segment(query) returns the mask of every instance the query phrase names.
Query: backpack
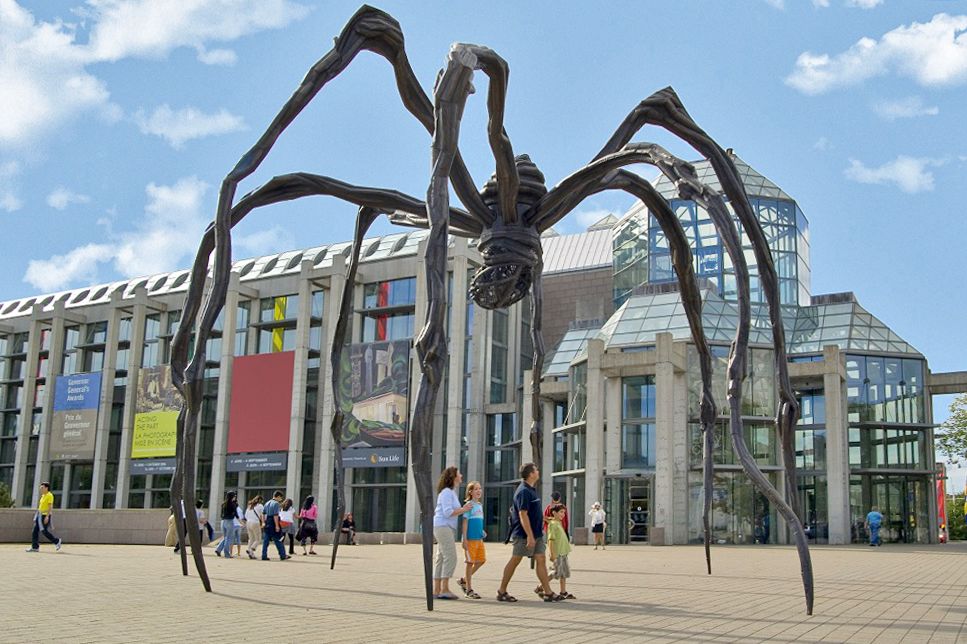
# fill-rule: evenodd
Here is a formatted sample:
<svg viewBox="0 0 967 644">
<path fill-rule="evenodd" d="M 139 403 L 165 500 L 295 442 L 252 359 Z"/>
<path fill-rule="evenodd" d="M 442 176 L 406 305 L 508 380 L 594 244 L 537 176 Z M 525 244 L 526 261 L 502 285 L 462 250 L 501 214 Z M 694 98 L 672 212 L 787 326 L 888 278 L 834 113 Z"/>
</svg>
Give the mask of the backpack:
<svg viewBox="0 0 967 644">
<path fill-rule="evenodd" d="M 520 521 L 519 512 L 516 510 L 515 505 L 512 504 L 509 509 L 508 514 L 508 520 L 509 528 L 507 536 L 504 543 L 506 544 L 510 542 L 520 525 Z"/>
</svg>

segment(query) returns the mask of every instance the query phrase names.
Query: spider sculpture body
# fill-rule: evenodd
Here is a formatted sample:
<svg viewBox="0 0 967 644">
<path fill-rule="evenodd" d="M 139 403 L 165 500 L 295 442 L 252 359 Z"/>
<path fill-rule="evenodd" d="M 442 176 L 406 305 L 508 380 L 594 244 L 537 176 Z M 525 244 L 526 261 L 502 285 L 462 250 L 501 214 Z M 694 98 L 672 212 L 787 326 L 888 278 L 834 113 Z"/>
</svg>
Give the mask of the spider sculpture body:
<svg viewBox="0 0 967 644">
<path fill-rule="evenodd" d="M 652 164 L 677 185 L 681 198 L 694 200 L 708 210 L 736 270 L 740 319 L 728 363 L 728 399 L 733 446 L 747 474 L 787 521 L 798 548 L 808 614 L 812 612 L 812 569 L 804 531 L 795 511 L 761 473 L 742 439 L 741 394 L 750 329 L 749 271 L 728 202 L 753 243 L 761 282 L 770 307 L 780 399 L 776 421 L 787 471 L 785 496 L 795 503 L 796 491 L 792 438 L 798 410 L 786 369 L 785 343 L 779 310 L 778 282 L 767 242 L 730 157 L 692 120 L 671 87 L 658 92 L 636 106 L 593 160 L 549 190 L 537 166 L 526 155 L 516 156 L 502 124 L 509 68 L 490 48 L 455 43 L 436 81 L 432 101 L 422 90 L 408 62 L 400 25 L 386 13 L 363 5 L 344 27 L 332 50 L 317 62 L 255 145 L 241 159 L 222 183 L 215 220 L 206 230 L 194 262 L 183 320 L 172 343 L 173 377 L 185 400 L 179 419 L 177 466 L 171 488 L 174 507 L 193 500 L 195 435 L 201 399 L 206 342 L 225 299 L 231 266 L 231 228 L 254 208 L 316 194 L 337 197 L 358 206 L 353 248 L 334 336 L 332 366 L 335 407 L 331 430 L 336 441 L 352 405 L 343 400 L 336 380 L 352 307 L 352 293 L 363 237 L 375 218 L 383 214 L 398 224 L 429 229 L 424 258 L 428 298 L 426 321 L 415 343 L 422 376 L 410 424 L 411 460 L 420 503 L 427 607 L 432 610 L 431 575 L 433 492 L 429 458 L 434 404 L 445 366 L 446 251 L 448 234 L 477 238 L 483 264 L 473 277 L 469 292 L 477 304 L 488 309 L 507 308 L 530 292 L 532 296 L 533 383 L 530 391 L 533 421 L 529 435 L 536 460 L 542 453 L 540 383 L 544 354 L 542 338 L 541 234 L 591 195 L 606 190 L 622 190 L 643 201 L 658 220 L 669 241 L 682 299 L 699 356 L 703 387 L 700 412 L 704 436 L 704 515 L 706 558 L 709 572 L 712 431 L 717 412 L 711 391 L 711 357 L 701 320 L 702 298 L 692 268 L 692 251 L 678 218 L 648 181 L 624 168 L 632 164 Z M 391 190 L 351 185 L 325 176 L 297 173 L 277 177 L 235 202 L 237 184 L 256 170 L 282 132 L 328 82 L 342 72 L 362 49 L 382 55 L 393 67 L 401 100 L 432 136 L 432 169 L 425 201 Z M 496 162 L 496 172 L 478 193 L 458 149 L 460 121 L 475 69 L 488 75 L 489 142 Z M 628 142 L 646 124 L 658 125 L 681 138 L 710 161 L 723 187 L 724 195 L 699 182 L 691 165 L 653 144 Z M 206 589 L 211 589 L 199 546 L 194 512 L 185 517 L 196 565 Z M 344 510 L 343 470 L 340 451 L 336 452 L 337 530 Z M 464 208 L 451 207 L 448 199 L 451 184 Z M 189 361 L 189 339 L 194 320 L 198 320 L 193 353 Z M 212 251 L 215 255 L 209 293 L 204 292 Z M 187 558 L 182 547 L 182 570 L 187 575 Z M 332 562 L 334 566 L 339 538 L 334 538 Z"/>
</svg>

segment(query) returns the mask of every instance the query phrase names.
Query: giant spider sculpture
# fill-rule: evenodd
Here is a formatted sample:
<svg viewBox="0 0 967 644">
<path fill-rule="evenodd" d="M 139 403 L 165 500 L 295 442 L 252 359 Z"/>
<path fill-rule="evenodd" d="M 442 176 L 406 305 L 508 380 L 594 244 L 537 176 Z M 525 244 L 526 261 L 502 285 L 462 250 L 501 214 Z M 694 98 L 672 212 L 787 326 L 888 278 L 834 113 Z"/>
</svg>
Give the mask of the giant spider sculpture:
<svg viewBox="0 0 967 644">
<path fill-rule="evenodd" d="M 542 453 L 540 378 L 545 350 L 542 339 L 541 234 L 593 193 L 620 189 L 641 200 L 657 218 L 669 241 L 681 295 L 699 358 L 703 386 L 700 411 L 704 440 L 704 525 L 707 568 L 711 574 L 709 513 L 712 494 L 711 452 L 716 406 L 711 393 L 712 361 L 701 320 L 702 298 L 693 272 L 691 248 L 678 218 L 649 182 L 624 168 L 632 164 L 651 164 L 675 183 L 682 198 L 694 200 L 708 210 L 734 266 L 738 284 L 739 323 L 728 361 L 728 397 L 732 443 L 745 472 L 788 522 L 799 552 L 807 613 L 813 606 L 812 570 L 805 534 L 797 513 L 759 470 L 742 437 L 741 397 L 751 320 L 748 267 L 726 198 L 753 245 L 761 282 L 769 305 L 780 399 L 776 420 L 787 475 L 785 497 L 797 504 L 792 440 L 798 409 L 788 377 L 776 273 L 765 237 L 730 156 L 693 121 L 671 87 L 659 91 L 636 106 L 592 161 L 548 191 L 542 174 L 526 155 L 515 157 L 503 121 L 509 67 L 494 51 L 477 45 L 454 44 L 438 76 L 431 101 L 420 86 L 407 59 L 399 22 L 380 10 L 363 5 L 348 22 L 330 51 L 313 66 L 256 144 L 242 158 L 222 182 L 215 220 L 206 230 L 194 262 L 181 324 L 172 343 L 173 380 L 184 398 L 178 426 L 177 465 L 171 489 L 174 508 L 194 496 L 195 429 L 201 402 L 206 343 L 226 296 L 231 267 L 231 228 L 256 207 L 312 195 L 329 195 L 359 206 L 353 244 L 331 358 L 335 407 L 331 430 L 337 443 L 348 408 L 337 379 L 352 303 L 352 290 L 364 234 L 381 213 L 400 225 L 430 229 L 424 257 L 428 303 L 425 323 L 415 343 L 422 375 L 410 425 L 410 452 L 420 505 L 427 609 L 432 610 L 431 576 L 433 492 L 430 465 L 432 415 L 448 352 L 445 334 L 447 234 L 475 238 L 484 263 L 471 280 L 470 295 L 484 309 L 505 308 L 532 293 L 533 375 L 531 393 L 533 421 L 528 434 L 537 461 Z M 279 176 L 235 202 L 236 185 L 257 169 L 283 131 L 328 82 L 344 70 L 363 49 L 379 54 L 392 64 L 402 102 L 432 136 L 432 169 L 425 202 L 393 190 L 357 186 L 306 172 Z M 497 165 L 494 174 L 478 193 L 458 149 L 460 121 L 475 69 L 488 75 L 489 142 Z M 682 139 L 709 160 L 722 186 L 724 196 L 698 181 L 693 167 L 655 144 L 628 143 L 642 126 L 656 124 Z M 206 590 L 211 589 L 200 548 L 194 512 L 185 516 L 195 563 Z M 336 449 L 337 516 L 342 517 L 345 508 L 342 456 Z M 451 184 L 465 210 L 450 206 L 448 189 Z M 205 289 L 212 250 L 215 254 L 209 293 Z M 197 320 L 193 354 L 188 361 L 190 335 Z M 182 522 L 177 522 L 180 542 L 186 540 Z M 187 558 L 182 547 L 182 571 L 187 575 Z M 339 538 L 333 538 L 333 566 Z"/>
</svg>

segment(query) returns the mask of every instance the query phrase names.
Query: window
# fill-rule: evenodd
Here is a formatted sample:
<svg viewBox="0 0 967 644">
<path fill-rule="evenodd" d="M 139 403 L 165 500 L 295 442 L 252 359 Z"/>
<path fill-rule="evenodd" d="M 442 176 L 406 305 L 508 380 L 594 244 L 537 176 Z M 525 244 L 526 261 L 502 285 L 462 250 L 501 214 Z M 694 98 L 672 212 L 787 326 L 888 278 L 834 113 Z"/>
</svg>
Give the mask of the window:
<svg viewBox="0 0 967 644">
<path fill-rule="evenodd" d="M 364 288 L 363 309 L 360 313 L 362 317 L 362 324 L 361 342 L 367 342 L 404 339 L 414 336 L 415 321 L 416 281 L 415 276 L 395 280 L 366 284 Z"/>
<path fill-rule="evenodd" d="M 621 464 L 622 468 L 645 468 L 654 467 L 656 452 L 655 410 L 656 392 L 654 375 L 622 378 L 622 387 Z"/>
<path fill-rule="evenodd" d="M 490 374 L 490 403 L 501 403 L 506 402 L 507 392 L 508 327 L 508 314 L 506 310 L 493 310 L 492 315 L 491 357 Z"/>
<path fill-rule="evenodd" d="M 259 320 L 258 353 L 275 353 L 294 350 L 296 337 L 296 320 L 298 309 L 298 295 L 284 295 L 261 299 L 259 306 Z"/>
</svg>

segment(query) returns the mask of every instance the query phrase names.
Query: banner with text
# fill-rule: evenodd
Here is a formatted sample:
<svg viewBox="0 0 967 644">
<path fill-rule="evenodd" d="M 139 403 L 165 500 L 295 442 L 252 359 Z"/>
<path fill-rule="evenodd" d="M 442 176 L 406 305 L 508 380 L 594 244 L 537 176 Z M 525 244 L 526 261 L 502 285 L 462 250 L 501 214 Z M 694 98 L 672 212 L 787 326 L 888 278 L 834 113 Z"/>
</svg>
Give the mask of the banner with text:
<svg viewBox="0 0 967 644">
<path fill-rule="evenodd" d="M 162 458 L 176 456 L 177 426 L 177 419 L 183 399 L 172 383 L 170 365 L 162 365 L 157 367 L 141 368 L 138 382 L 131 456 L 133 459 L 146 458 Z"/>
<path fill-rule="evenodd" d="M 237 357 L 233 361 L 227 454 L 276 452 L 288 450 L 291 419 L 294 376 L 295 353 L 291 351 Z"/>
<path fill-rule="evenodd" d="M 95 451 L 96 434 L 102 377 L 100 372 L 60 376 L 56 377 L 49 452 L 51 460 L 93 460 Z"/>
<path fill-rule="evenodd" d="M 345 419 L 343 424 L 340 443 L 345 467 L 401 467 L 406 465 L 406 431 L 408 423 L 409 360 L 411 344 L 409 340 L 365 343 L 347 346 L 344 350 L 339 383 L 344 402 Z"/>
</svg>

